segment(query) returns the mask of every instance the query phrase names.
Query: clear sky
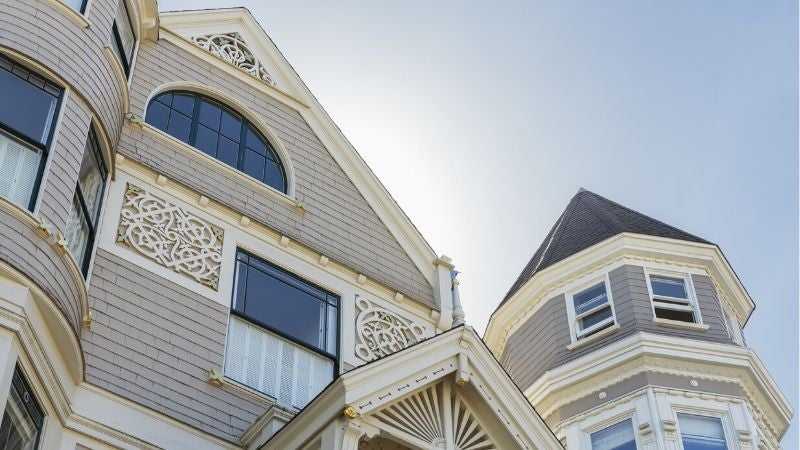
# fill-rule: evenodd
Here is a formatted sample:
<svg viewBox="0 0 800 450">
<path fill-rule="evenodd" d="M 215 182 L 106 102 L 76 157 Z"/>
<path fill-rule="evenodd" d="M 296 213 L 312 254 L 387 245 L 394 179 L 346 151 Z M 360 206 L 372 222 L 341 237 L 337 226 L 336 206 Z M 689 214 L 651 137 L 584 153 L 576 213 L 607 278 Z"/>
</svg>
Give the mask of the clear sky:
<svg viewBox="0 0 800 450">
<path fill-rule="evenodd" d="M 162 10 L 247 5 L 384 184 L 437 251 L 450 255 L 460 271 L 467 320 L 482 333 L 489 316 L 569 200 L 580 186 L 719 244 L 758 305 L 745 332 L 749 344 L 754 347 L 797 411 L 798 349 L 798 91 L 797 2 L 787 1 L 580 1 L 478 2 L 444 1 L 362 2 L 159 0 Z M 796 425 L 783 440 L 786 450 L 798 448 Z"/>
</svg>

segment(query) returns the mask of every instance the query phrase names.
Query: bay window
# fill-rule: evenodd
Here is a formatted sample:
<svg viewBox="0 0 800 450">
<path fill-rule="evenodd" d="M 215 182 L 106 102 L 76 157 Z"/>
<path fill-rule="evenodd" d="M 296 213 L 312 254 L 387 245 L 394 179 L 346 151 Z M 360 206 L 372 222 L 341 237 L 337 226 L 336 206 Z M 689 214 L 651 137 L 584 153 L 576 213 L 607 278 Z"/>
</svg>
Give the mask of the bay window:
<svg viewBox="0 0 800 450">
<path fill-rule="evenodd" d="M 101 205 L 107 172 L 100 153 L 98 141 L 95 133 L 91 128 L 87 140 L 75 193 L 73 198 L 72 209 L 65 231 L 65 236 L 69 249 L 85 276 L 86 275 L 100 216 Z"/>
<path fill-rule="evenodd" d="M 237 252 L 234 290 L 226 349 L 225 374 L 233 380 L 263 392 L 290 406 L 302 408 L 333 379 L 336 372 L 338 353 L 338 321 L 339 297 L 306 281 L 287 271 L 242 250 Z"/>
<path fill-rule="evenodd" d="M 21 66 L 0 55 L 0 133 L 0 196 L 21 207 L 33 211 L 36 200 L 36 195 L 43 171 L 52 136 L 62 94 L 60 88 Z"/>
</svg>

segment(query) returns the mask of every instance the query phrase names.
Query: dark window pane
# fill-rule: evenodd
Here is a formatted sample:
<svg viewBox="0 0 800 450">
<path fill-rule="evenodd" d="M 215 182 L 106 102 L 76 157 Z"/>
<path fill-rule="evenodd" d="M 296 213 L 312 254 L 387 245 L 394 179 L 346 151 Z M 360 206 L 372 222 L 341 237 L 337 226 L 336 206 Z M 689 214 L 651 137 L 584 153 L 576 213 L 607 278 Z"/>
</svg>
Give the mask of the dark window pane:
<svg viewBox="0 0 800 450">
<path fill-rule="evenodd" d="M 177 110 L 186 115 L 190 117 L 193 115 L 195 101 L 195 97 L 190 95 L 180 94 L 175 94 L 173 101 L 172 108 Z"/>
<path fill-rule="evenodd" d="M 693 312 L 687 311 L 681 311 L 670 309 L 665 308 L 661 308 L 655 307 L 655 313 L 656 317 L 663 319 L 673 320 L 686 322 L 690 323 L 694 322 Z"/>
<path fill-rule="evenodd" d="M 199 108 L 198 117 L 199 122 L 214 130 L 219 130 L 221 109 L 219 107 L 206 101 L 201 100 Z"/>
<path fill-rule="evenodd" d="M 264 179 L 266 158 L 255 152 L 249 149 L 248 148 L 245 152 L 244 164 L 242 168 L 244 172 L 260 181 Z"/>
<path fill-rule="evenodd" d="M 612 315 L 611 308 L 607 307 L 586 316 L 581 319 L 581 329 L 586 329 L 611 317 Z"/>
<path fill-rule="evenodd" d="M 727 450 L 723 426 L 720 419 L 715 417 L 708 417 L 690 414 L 678 414 L 678 418 L 684 450 Z"/>
<path fill-rule="evenodd" d="M 194 146 L 209 155 L 216 157 L 218 139 L 219 137 L 216 131 L 211 130 L 202 125 L 198 125 L 195 140 Z"/>
<path fill-rule="evenodd" d="M 146 122 L 163 131 L 166 131 L 170 112 L 169 108 L 159 102 L 155 101 L 149 104 L 146 116 Z"/>
<path fill-rule="evenodd" d="M 283 173 L 282 168 L 276 163 L 268 159 L 266 166 L 266 174 L 265 172 L 264 182 L 268 185 L 282 192 L 285 192 L 285 177 Z"/>
<path fill-rule="evenodd" d="M 259 135 L 253 128 L 252 125 L 248 125 L 247 130 L 246 143 L 247 147 L 260 154 L 266 156 L 267 154 L 267 148 L 265 143 Z"/>
<path fill-rule="evenodd" d="M 228 112 L 223 110 L 221 118 L 221 133 L 234 141 L 239 142 L 241 134 L 241 120 L 237 117 L 233 115 Z"/>
<path fill-rule="evenodd" d="M 605 284 L 602 282 L 575 295 L 573 297 L 576 314 L 580 314 L 605 303 L 608 301 L 606 291 Z"/>
<path fill-rule="evenodd" d="M 653 275 L 650 277 L 652 290 L 655 296 L 666 296 L 680 298 L 688 298 L 683 279 Z"/>
<path fill-rule="evenodd" d="M 166 106 L 171 106 L 172 102 L 173 94 L 171 93 L 165 93 L 158 95 L 154 100 L 162 103 Z"/>
<path fill-rule="evenodd" d="M 239 144 L 228 139 L 220 135 L 217 157 L 219 160 L 235 168 L 237 167 L 238 159 Z"/>
<path fill-rule="evenodd" d="M 175 111 L 172 111 L 170 118 L 169 124 L 166 132 L 180 140 L 188 143 L 191 127 L 191 119 Z"/>
<path fill-rule="evenodd" d="M 300 341 L 318 348 L 322 347 L 322 339 L 323 323 L 321 322 L 323 303 L 294 286 L 287 283 L 257 269 L 251 268 L 248 272 L 246 292 L 246 306 L 245 313 L 250 317 Z"/>
<path fill-rule="evenodd" d="M 32 140 L 43 144 L 47 142 L 55 114 L 58 98 L 53 95 L 10 72 L 0 69 L 0 117 L 0 121 L 22 135 Z"/>
<path fill-rule="evenodd" d="M 0 426 L 0 441 L 5 449 L 34 449 L 37 445 L 44 421 L 44 413 L 18 366 L 14 373 L 8 396 L 6 407 Z"/>
</svg>

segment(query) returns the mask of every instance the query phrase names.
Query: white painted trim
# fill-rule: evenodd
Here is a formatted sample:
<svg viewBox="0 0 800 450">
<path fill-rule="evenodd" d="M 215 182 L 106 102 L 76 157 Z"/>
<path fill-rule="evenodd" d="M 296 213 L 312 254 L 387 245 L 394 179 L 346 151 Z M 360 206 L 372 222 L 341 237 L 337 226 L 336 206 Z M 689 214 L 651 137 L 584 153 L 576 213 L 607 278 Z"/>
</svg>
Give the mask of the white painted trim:
<svg viewBox="0 0 800 450">
<path fill-rule="evenodd" d="M 105 55 L 106 59 L 114 68 L 113 70 L 116 76 L 117 82 L 119 83 L 119 87 L 122 92 L 123 101 L 122 110 L 123 116 L 130 111 L 129 84 L 129 80 L 125 74 L 124 68 L 111 47 L 105 46 L 103 49 L 103 54 Z M 134 59 L 136 54 L 134 52 Z"/>
<path fill-rule="evenodd" d="M 658 325 L 674 328 L 683 329 L 693 330 L 698 331 L 705 331 L 710 328 L 708 324 L 696 323 L 692 323 L 674 320 L 659 318 L 654 316 L 653 322 Z"/>
<path fill-rule="evenodd" d="M 583 341 L 596 339 L 596 334 L 608 335 L 611 331 L 606 331 L 614 327 L 619 328 L 619 324 L 616 317 L 610 279 L 608 271 L 602 271 L 605 273 L 599 274 L 594 274 L 590 277 L 584 279 L 569 286 L 565 294 L 566 308 L 568 316 L 571 340 L 571 343 L 568 349 L 572 349 L 584 345 Z M 575 310 L 574 299 L 575 295 L 579 294 L 588 289 L 589 289 L 601 283 L 603 283 L 607 299 L 606 304 L 595 307 L 583 314 L 584 317 L 589 313 L 600 311 L 606 307 L 610 308 L 611 312 L 611 317 L 585 329 L 580 329 L 579 318 Z M 592 331 L 609 323 L 613 325 L 610 327 L 592 335 Z"/>
<path fill-rule="evenodd" d="M 677 323 L 686 324 L 686 328 L 703 329 L 708 329 L 708 326 L 703 327 L 703 320 L 700 305 L 695 290 L 692 276 L 688 273 L 656 269 L 644 266 L 645 282 L 649 295 L 651 311 L 654 322 L 668 326 Z M 690 323 L 673 320 L 658 318 L 655 311 L 657 299 L 654 294 L 652 286 L 652 275 L 682 280 L 687 294 L 687 299 L 676 298 L 674 300 L 687 302 L 693 315 L 695 322 Z M 668 309 L 683 310 L 680 308 L 672 307 L 668 304 L 659 303 L 659 307 Z M 690 325 L 699 325 L 694 327 Z"/>
<path fill-rule="evenodd" d="M 50 0 L 49 3 L 57 9 L 78 27 L 84 29 L 90 27 L 90 22 L 85 14 L 88 10 L 88 0 L 84 14 L 68 5 L 62 0 Z"/>
<path fill-rule="evenodd" d="M 620 325 L 618 323 L 614 323 L 613 325 L 596 333 L 595 333 L 584 339 L 572 343 L 567 346 L 567 349 L 571 351 L 585 346 L 602 338 L 614 333 L 620 329 Z"/>
<path fill-rule="evenodd" d="M 711 279 L 725 309 L 734 312 L 740 325 L 744 323 L 755 305 L 718 248 L 713 245 L 628 233 L 621 233 L 565 259 L 538 272 L 504 304 L 495 311 L 490 319 L 484 338 L 497 357 L 501 357 L 507 338 L 530 318 L 543 303 L 554 296 L 567 285 L 584 276 L 607 266 L 609 271 L 615 266 L 626 264 L 664 268 L 670 267 L 681 272 L 704 274 Z"/>
<path fill-rule="evenodd" d="M 244 177 L 251 181 L 259 184 L 261 188 L 265 187 L 283 197 L 290 199 L 293 206 L 298 206 L 295 197 L 295 188 L 296 180 L 294 166 L 284 143 L 266 122 L 262 118 L 255 114 L 238 100 L 222 91 L 204 84 L 192 82 L 170 82 L 161 85 L 152 90 L 148 96 L 141 114 L 142 120 L 146 119 L 147 108 L 152 100 L 158 95 L 167 91 L 180 90 L 192 91 L 212 98 L 240 114 L 256 127 L 267 139 L 277 154 L 286 174 L 287 190 L 285 194 L 235 168 L 221 162 L 207 155 L 198 149 L 144 122 L 141 126 L 152 134 L 156 133 L 170 137 L 170 143 L 179 143 L 181 147 L 191 148 L 197 154 L 216 163 L 214 167 L 221 166 L 229 172 L 234 172 L 239 177 Z"/>
</svg>

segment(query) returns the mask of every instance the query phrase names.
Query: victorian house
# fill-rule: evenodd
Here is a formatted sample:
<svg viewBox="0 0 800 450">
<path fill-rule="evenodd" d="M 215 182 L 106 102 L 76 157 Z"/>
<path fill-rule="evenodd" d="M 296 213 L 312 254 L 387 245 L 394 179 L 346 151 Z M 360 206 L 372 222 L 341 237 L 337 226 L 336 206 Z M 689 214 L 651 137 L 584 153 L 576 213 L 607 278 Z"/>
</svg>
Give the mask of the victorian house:
<svg viewBox="0 0 800 450">
<path fill-rule="evenodd" d="M 155 0 L 0 0 L 0 411 L 0 449 L 261 449 L 265 450 L 526 449 L 777 449 L 792 414 L 785 399 L 740 333 L 755 305 L 718 246 L 586 191 L 578 192 L 495 312 L 483 338 L 464 322 L 453 261 L 435 253 L 353 148 L 251 14 L 241 8 L 158 13 Z"/>
</svg>

